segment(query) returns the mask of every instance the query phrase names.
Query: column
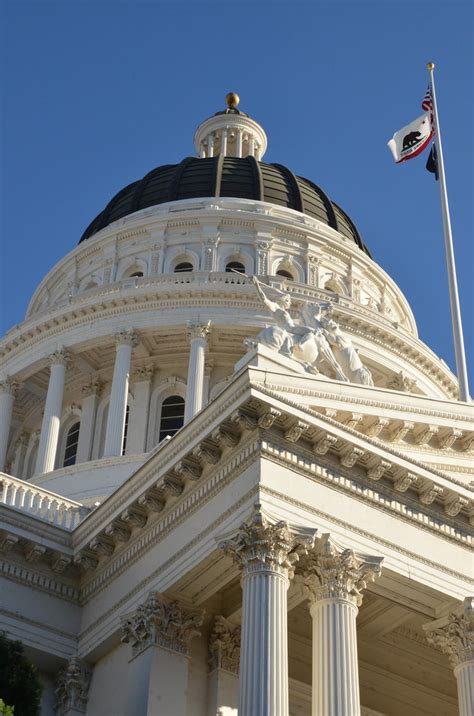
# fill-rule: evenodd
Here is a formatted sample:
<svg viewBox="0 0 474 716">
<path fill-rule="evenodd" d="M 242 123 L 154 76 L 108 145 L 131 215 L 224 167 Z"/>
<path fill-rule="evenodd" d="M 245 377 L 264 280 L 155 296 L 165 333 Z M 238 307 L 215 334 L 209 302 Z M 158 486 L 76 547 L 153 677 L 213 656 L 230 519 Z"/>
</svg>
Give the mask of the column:
<svg viewBox="0 0 474 716">
<path fill-rule="evenodd" d="M 150 397 L 153 374 L 153 366 L 139 366 L 134 372 L 133 395 L 133 401 L 131 405 L 126 448 L 126 454 L 140 454 L 146 451 L 146 439 L 148 430 L 149 408 Z"/>
<path fill-rule="evenodd" d="M 187 331 L 191 342 L 187 382 L 187 387 L 185 407 L 185 424 L 197 413 L 202 409 L 203 403 L 204 379 L 205 357 L 207 346 L 207 337 L 210 331 L 210 321 L 206 324 L 193 324 L 189 323 Z"/>
<path fill-rule="evenodd" d="M 213 157 L 214 155 L 214 133 L 210 133 L 210 134 L 208 138 L 208 149 L 207 156 L 209 157 Z"/>
<path fill-rule="evenodd" d="M 23 478 L 25 466 L 25 460 L 27 448 L 29 443 L 30 436 L 27 432 L 22 432 L 19 436 L 15 444 L 15 453 L 13 465 L 12 470 L 12 474 L 16 477 Z"/>
<path fill-rule="evenodd" d="M 94 376 L 81 388 L 82 396 L 82 407 L 80 427 L 76 461 L 78 463 L 88 462 L 91 459 L 93 440 L 95 432 L 95 427 L 98 399 L 100 395 L 102 386 L 98 376 Z"/>
<path fill-rule="evenodd" d="M 240 644 L 240 626 L 234 625 L 222 616 L 216 616 L 214 622 L 209 641 L 209 662 L 210 668 L 208 680 L 208 716 L 237 716 L 238 712 L 239 678 Z"/>
<path fill-rule="evenodd" d="M 360 704 L 356 625 L 357 610 L 362 601 L 362 592 L 368 582 L 380 575 L 382 558 L 357 554 L 351 550 L 338 548 L 328 535 L 323 535 L 315 550 L 303 560 L 301 567 L 306 593 L 309 599 L 313 626 L 312 647 L 312 716 L 360 716 Z"/>
<path fill-rule="evenodd" d="M 242 614 L 239 716 L 288 716 L 288 656 L 287 633 L 287 592 L 290 579 L 293 575 L 293 565 L 314 543 L 314 534 L 292 531 L 284 521 L 273 523 L 263 514 L 259 505 L 255 505 L 250 523 L 241 525 L 236 536 L 220 543 L 220 547 L 234 559 L 242 568 L 243 609 Z"/>
<path fill-rule="evenodd" d="M 175 601 L 171 602 L 157 592 L 151 592 L 144 603 L 135 611 L 122 618 L 122 641 L 131 645 L 132 652 L 127 675 L 127 692 L 124 716 L 175 716 L 187 714 L 188 660 L 190 641 L 196 636 L 200 635 L 199 628 L 203 622 L 202 614 L 188 612 Z"/>
<path fill-rule="evenodd" d="M 250 136 L 249 139 L 249 156 L 255 157 L 255 138 L 252 136 Z"/>
<path fill-rule="evenodd" d="M 206 157 L 206 153 L 205 149 L 204 142 L 201 142 L 200 149 L 200 158 L 204 158 Z"/>
<path fill-rule="evenodd" d="M 424 626 L 428 642 L 448 655 L 452 667 L 457 681 L 459 712 L 460 716 L 471 716 L 474 712 L 474 597 L 467 597 L 455 611 L 449 615 Z"/>
<path fill-rule="evenodd" d="M 66 367 L 71 360 L 67 350 L 61 349 L 49 355 L 50 371 L 48 389 L 44 411 L 36 464 L 35 474 L 45 473 L 54 470 L 58 441 L 64 389 Z"/>
<path fill-rule="evenodd" d="M 236 133 L 236 157 L 241 158 L 242 156 L 242 148 L 243 130 L 237 128 Z"/>
<path fill-rule="evenodd" d="M 120 456 L 122 451 L 129 383 L 132 349 L 138 342 L 138 335 L 132 330 L 123 330 L 117 332 L 114 336 L 116 343 L 116 357 L 109 406 L 105 444 L 104 456 Z"/>
<path fill-rule="evenodd" d="M 6 377 L 4 380 L 0 381 L 0 472 L 4 470 L 8 446 L 8 442 L 11 426 L 11 421 L 12 417 L 14 400 L 19 388 L 19 384 L 11 379 L 10 377 Z"/>
<path fill-rule="evenodd" d="M 92 674 L 91 668 L 82 660 L 77 657 L 72 657 L 66 666 L 59 672 L 55 692 L 56 698 L 55 711 L 58 716 L 78 716 L 86 713 L 89 690 Z"/>
<path fill-rule="evenodd" d="M 221 137 L 220 152 L 221 155 L 226 156 L 227 154 L 227 150 L 228 134 L 227 129 L 223 129 L 221 133 Z"/>
</svg>

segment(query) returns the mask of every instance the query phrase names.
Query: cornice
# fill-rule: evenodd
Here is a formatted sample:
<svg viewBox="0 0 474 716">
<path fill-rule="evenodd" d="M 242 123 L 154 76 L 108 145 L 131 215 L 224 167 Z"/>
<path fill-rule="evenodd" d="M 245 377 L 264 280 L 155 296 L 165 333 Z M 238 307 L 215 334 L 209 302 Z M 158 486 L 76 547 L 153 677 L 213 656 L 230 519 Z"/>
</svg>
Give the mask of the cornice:
<svg viewBox="0 0 474 716">
<path fill-rule="evenodd" d="M 0 560 L 0 572 L 3 577 L 12 581 L 29 587 L 34 590 L 38 590 L 47 593 L 51 596 L 77 604 L 79 600 L 79 590 L 75 587 L 59 580 L 53 576 L 42 574 L 32 568 L 21 565 L 9 560 Z"/>
<path fill-rule="evenodd" d="M 77 295 L 70 303 L 49 311 L 47 315 L 33 316 L 18 327 L 10 331 L 0 344 L 0 355 L 7 361 L 26 353 L 30 355 L 32 350 L 54 338 L 69 345 L 68 336 L 75 329 L 94 323 L 136 314 L 139 320 L 134 319 L 138 328 L 145 315 L 158 311 L 188 308 L 207 309 L 239 309 L 248 312 L 247 324 L 258 326 L 263 322 L 255 319 L 255 315 L 260 309 L 260 304 L 247 284 L 222 282 L 203 284 L 196 281 L 182 282 L 170 278 L 169 282 L 148 280 L 131 290 L 117 284 L 95 291 L 93 295 Z M 340 300 L 334 303 L 334 314 L 344 328 L 352 334 L 376 347 L 380 347 L 429 376 L 442 390 L 453 396 L 456 390 L 454 378 L 430 349 L 407 332 L 401 334 L 392 327 L 389 322 L 378 314 L 367 316 L 361 314 L 358 308 L 351 309 Z M 301 291 L 296 285 L 291 293 L 303 300 Z M 214 324 L 219 327 L 222 323 L 217 319 Z M 45 346 L 45 357 L 50 348 Z M 172 296 L 183 291 L 185 295 Z"/>
</svg>

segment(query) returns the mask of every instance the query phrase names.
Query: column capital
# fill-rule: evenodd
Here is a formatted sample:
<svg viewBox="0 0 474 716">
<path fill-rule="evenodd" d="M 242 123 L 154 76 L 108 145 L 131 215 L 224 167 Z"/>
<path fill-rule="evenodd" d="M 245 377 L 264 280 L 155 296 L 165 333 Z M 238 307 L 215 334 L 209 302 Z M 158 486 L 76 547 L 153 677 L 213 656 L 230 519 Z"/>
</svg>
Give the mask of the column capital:
<svg viewBox="0 0 474 716">
<path fill-rule="evenodd" d="M 210 654 L 209 663 L 211 671 L 215 669 L 222 669 L 237 674 L 239 673 L 241 632 L 241 628 L 232 624 L 222 616 L 216 616 L 214 620 L 213 628 L 210 635 L 209 642 L 209 652 Z"/>
<path fill-rule="evenodd" d="M 427 641 L 447 655 L 453 668 L 465 663 L 474 661 L 474 597 L 467 597 L 455 611 L 447 616 L 423 626 L 426 634 Z"/>
<path fill-rule="evenodd" d="M 176 601 L 170 601 L 157 592 L 151 592 L 144 603 L 138 607 L 136 611 L 122 617 L 122 642 L 130 643 L 132 648 L 132 657 L 136 656 L 147 647 L 153 644 L 187 655 L 189 650 L 189 645 L 192 638 L 201 634 L 198 629 L 203 623 L 203 613 L 192 613 L 185 609 Z"/>
<path fill-rule="evenodd" d="M 199 339 L 207 340 L 207 336 L 209 335 L 211 328 L 211 320 L 204 324 L 198 323 L 194 323 L 190 321 L 187 324 L 187 335 L 190 340 Z"/>
<path fill-rule="evenodd" d="M 85 398 L 91 396 L 96 396 L 100 395 L 103 386 L 101 381 L 98 376 L 92 376 L 89 381 L 82 386 L 81 389 L 82 396 Z"/>
<path fill-rule="evenodd" d="M 18 436 L 15 442 L 15 448 L 24 447 L 26 447 L 29 443 L 30 437 L 30 433 L 26 432 L 27 431 L 22 431 Z"/>
<path fill-rule="evenodd" d="M 132 347 L 132 348 L 137 346 L 139 341 L 137 333 L 132 329 L 127 329 L 123 328 L 115 332 L 113 336 L 117 346 L 122 345 L 127 345 Z"/>
<path fill-rule="evenodd" d="M 56 713 L 60 716 L 65 716 L 70 709 L 81 712 L 86 713 L 87 702 L 92 673 L 91 669 L 86 662 L 77 657 L 72 657 L 64 668 L 58 673 L 57 684 L 55 689 L 56 701 Z"/>
<path fill-rule="evenodd" d="M 59 365 L 66 367 L 71 363 L 72 358 L 70 353 L 66 348 L 61 348 L 48 355 L 48 362 L 50 366 Z"/>
<path fill-rule="evenodd" d="M 21 386 L 21 384 L 9 376 L 6 376 L 4 379 L 0 380 L 0 394 L 8 394 L 14 397 L 16 396 Z"/>
<path fill-rule="evenodd" d="M 368 583 L 380 575 L 383 558 L 359 554 L 350 549 L 341 549 L 330 539 L 329 535 L 323 535 L 312 552 L 306 556 L 300 570 L 303 577 L 305 591 L 312 604 L 325 599 L 340 599 L 351 602 L 357 607 L 361 605 L 363 597 L 362 593 Z"/>
<path fill-rule="evenodd" d="M 243 523 L 234 537 L 220 542 L 219 546 L 224 552 L 232 557 L 235 563 L 243 567 L 243 578 L 255 572 L 266 571 L 275 571 L 287 578 L 292 578 L 294 574 L 294 565 L 299 559 L 301 555 L 307 554 L 308 550 L 313 547 L 316 530 L 292 530 L 286 521 L 273 522 L 263 514 L 260 505 L 256 503 L 249 523 Z"/>
<path fill-rule="evenodd" d="M 133 378 L 135 382 L 149 381 L 153 378 L 154 368 L 151 364 L 147 366 L 141 366 L 135 368 L 133 374 Z"/>
</svg>

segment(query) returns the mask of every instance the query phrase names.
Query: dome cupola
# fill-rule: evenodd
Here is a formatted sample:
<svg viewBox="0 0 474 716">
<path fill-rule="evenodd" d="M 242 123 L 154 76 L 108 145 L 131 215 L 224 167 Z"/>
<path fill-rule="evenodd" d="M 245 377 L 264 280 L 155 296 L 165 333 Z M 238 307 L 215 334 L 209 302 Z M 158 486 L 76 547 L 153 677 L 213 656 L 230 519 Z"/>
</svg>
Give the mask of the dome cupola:
<svg viewBox="0 0 474 716">
<path fill-rule="evenodd" d="M 258 160 L 262 159 L 267 147 L 267 137 L 262 127 L 254 120 L 237 108 L 240 101 L 239 95 L 230 91 L 226 96 L 227 108 L 217 113 L 200 124 L 195 132 L 194 143 L 196 151 L 201 158 L 214 157 L 218 155 L 240 158 L 251 156 Z"/>
</svg>

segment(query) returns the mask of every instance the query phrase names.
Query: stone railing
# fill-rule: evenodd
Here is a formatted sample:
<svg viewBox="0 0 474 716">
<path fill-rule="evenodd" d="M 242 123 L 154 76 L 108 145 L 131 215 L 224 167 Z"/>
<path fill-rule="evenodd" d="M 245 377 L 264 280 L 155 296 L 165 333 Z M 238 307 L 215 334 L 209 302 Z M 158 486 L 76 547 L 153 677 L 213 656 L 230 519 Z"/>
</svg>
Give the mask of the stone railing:
<svg viewBox="0 0 474 716">
<path fill-rule="evenodd" d="M 0 503 L 26 513 L 38 519 L 71 531 L 83 520 L 90 510 L 79 503 L 68 499 L 47 490 L 38 487 L 30 483 L 0 472 Z"/>
</svg>

